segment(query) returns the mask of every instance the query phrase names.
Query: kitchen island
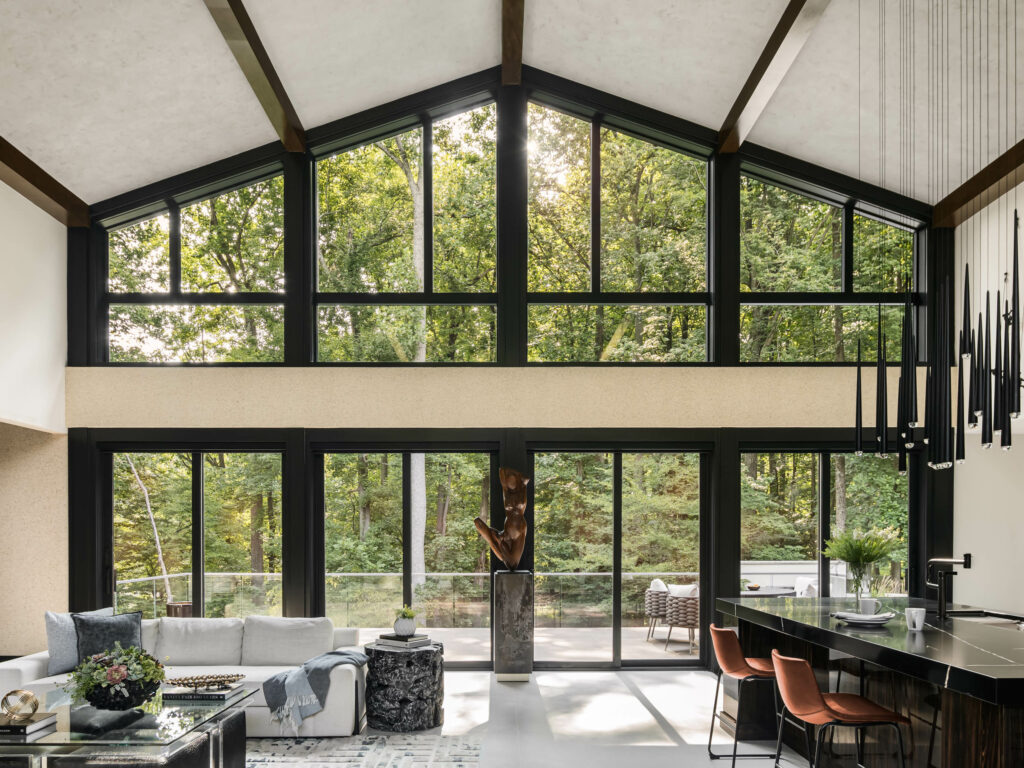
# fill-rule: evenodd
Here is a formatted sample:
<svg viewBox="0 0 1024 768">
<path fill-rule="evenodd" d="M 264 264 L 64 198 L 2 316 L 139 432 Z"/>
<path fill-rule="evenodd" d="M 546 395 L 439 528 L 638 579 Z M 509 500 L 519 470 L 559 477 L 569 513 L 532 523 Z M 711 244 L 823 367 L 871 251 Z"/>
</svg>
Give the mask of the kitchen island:
<svg viewBox="0 0 1024 768">
<path fill-rule="evenodd" d="M 895 610 L 898 615 L 882 628 L 849 628 L 829 615 L 839 610 L 856 610 L 853 598 L 718 598 L 715 609 L 730 622 L 738 624 L 741 642 L 747 656 L 769 656 L 774 647 L 782 654 L 807 658 L 815 669 L 822 689 L 860 693 L 911 718 L 907 765 L 999 767 L 1024 766 L 1024 636 L 1019 619 L 965 606 L 953 606 L 948 619 L 940 623 L 933 612 L 927 615 L 924 631 L 908 631 L 902 612 L 908 606 L 926 607 L 923 600 L 903 598 L 883 599 L 883 610 Z M 894 739 L 882 732 L 869 737 L 867 765 L 899 766 Z M 771 700 L 751 704 L 753 712 L 761 714 L 763 730 L 773 730 Z M 845 754 L 852 752 L 852 734 L 837 732 L 834 751 Z M 787 731 L 785 741 L 803 753 L 803 736 Z"/>
</svg>

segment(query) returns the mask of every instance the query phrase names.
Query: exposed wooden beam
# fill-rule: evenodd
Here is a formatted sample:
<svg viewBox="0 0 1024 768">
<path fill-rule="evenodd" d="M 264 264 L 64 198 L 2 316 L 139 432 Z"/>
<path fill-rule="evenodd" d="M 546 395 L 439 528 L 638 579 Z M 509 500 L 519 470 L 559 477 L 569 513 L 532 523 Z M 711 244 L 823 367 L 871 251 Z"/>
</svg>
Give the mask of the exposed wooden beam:
<svg viewBox="0 0 1024 768">
<path fill-rule="evenodd" d="M 933 227 L 955 227 L 1011 189 L 1024 182 L 1024 140 L 1022 140 L 961 185 L 935 205 L 933 211 Z"/>
<path fill-rule="evenodd" d="M 757 120 L 773 96 L 831 0 L 790 0 L 786 8 L 728 114 L 719 132 L 719 151 L 725 153 L 735 153 L 749 134 Z"/>
<path fill-rule="evenodd" d="M 502 85 L 521 85 L 523 38 L 525 0 L 502 0 L 502 62 L 501 77 Z"/>
<path fill-rule="evenodd" d="M 0 181 L 4 182 L 66 226 L 89 226 L 89 206 L 46 172 L 6 140 L 0 137 Z"/>
<path fill-rule="evenodd" d="M 288 151 L 301 152 L 305 150 L 305 133 L 297 114 L 280 80 L 241 0 L 205 0 L 206 5 L 239 65 L 285 147 Z"/>
</svg>

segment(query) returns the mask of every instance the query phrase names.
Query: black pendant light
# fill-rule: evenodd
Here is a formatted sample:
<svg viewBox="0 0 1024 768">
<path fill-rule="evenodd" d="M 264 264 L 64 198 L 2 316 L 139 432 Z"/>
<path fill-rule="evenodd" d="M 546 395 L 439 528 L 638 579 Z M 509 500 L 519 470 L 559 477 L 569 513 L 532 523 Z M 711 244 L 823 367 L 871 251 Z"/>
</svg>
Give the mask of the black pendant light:
<svg viewBox="0 0 1024 768">
<path fill-rule="evenodd" d="M 973 428 L 977 426 L 978 422 L 978 410 L 979 370 L 977 349 L 976 345 L 977 341 L 974 329 L 971 329 L 970 333 L 971 337 L 971 347 L 976 351 L 969 357 L 969 369 L 968 373 L 970 386 L 967 411 L 967 425 Z"/>
<path fill-rule="evenodd" d="M 959 349 L 959 353 L 961 357 L 973 355 L 974 351 L 970 337 L 966 334 L 966 330 L 970 327 L 971 316 L 970 309 L 970 298 L 969 267 L 965 265 L 963 304 L 963 318 L 961 326 L 963 332 L 960 338 Z"/>
<path fill-rule="evenodd" d="M 917 425 L 916 351 L 914 342 L 913 315 L 911 296 L 908 292 L 905 300 L 901 344 L 900 378 L 898 411 L 899 415 L 897 425 L 900 437 L 900 445 L 912 449 L 915 443 L 913 430 Z"/>
<path fill-rule="evenodd" d="M 1019 318 L 1020 308 L 1019 263 L 1019 246 L 1018 239 L 1019 219 L 1016 208 L 1014 212 L 1013 240 L 1012 294 L 1010 312 L 1010 319 L 1013 329 L 1011 348 L 1011 359 L 1007 366 L 1010 375 L 1009 392 L 1010 400 L 1009 409 L 1013 418 L 1019 418 L 1021 410 L 1021 355 L 1020 351 L 1021 335 Z"/>
<path fill-rule="evenodd" d="M 958 364 L 958 382 L 957 399 L 956 430 L 955 437 L 956 441 L 955 456 L 956 463 L 963 463 L 965 459 L 965 410 L 964 387 L 964 368 L 965 356 L 960 354 Z M 963 341 L 967 334 L 961 330 L 961 345 Z"/>
<path fill-rule="evenodd" d="M 986 290 L 985 326 L 982 375 L 982 411 L 980 415 L 981 423 L 981 444 L 984 449 L 991 447 L 993 437 L 992 424 L 992 383 L 991 360 L 991 328 L 990 305 L 990 293 Z"/>
<path fill-rule="evenodd" d="M 985 345 L 985 341 L 983 320 L 981 311 L 979 309 L 977 331 L 976 338 L 977 342 L 976 353 L 973 357 L 976 359 L 976 372 L 978 393 L 975 399 L 975 424 L 980 418 L 985 409 L 984 393 L 984 380 L 985 372 L 984 351 L 982 347 Z"/>
<path fill-rule="evenodd" d="M 997 290 L 995 309 L 996 320 L 995 325 L 994 350 L 995 362 L 992 375 L 993 379 L 992 430 L 996 431 L 1000 430 L 1002 425 L 1002 408 L 1005 389 L 1003 381 L 1003 372 L 1002 317 L 1001 293 Z"/>
<path fill-rule="evenodd" d="M 863 446 L 862 423 L 863 419 L 862 408 L 862 377 L 861 354 L 861 342 L 858 337 L 857 348 L 856 394 L 855 421 L 855 453 L 858 457 L 863 455 Z"/>
<path fill-rule="evenodd" d="M 1011 311 L 1008 301 L 1004 302 L 1005 316 L 1004 349 L 1003 353 L 1004 369 L 1002 378 L 1000 416 L 1000 430 L 1001 436 L 1000 445 L 1003 450 L 1010 450 L 1012 444 L 1011 427 L 1011 410 L 1013 406 L 1011 388 L 1012 371 L 1010 367 L 1012 326 Z"/>
</svg>

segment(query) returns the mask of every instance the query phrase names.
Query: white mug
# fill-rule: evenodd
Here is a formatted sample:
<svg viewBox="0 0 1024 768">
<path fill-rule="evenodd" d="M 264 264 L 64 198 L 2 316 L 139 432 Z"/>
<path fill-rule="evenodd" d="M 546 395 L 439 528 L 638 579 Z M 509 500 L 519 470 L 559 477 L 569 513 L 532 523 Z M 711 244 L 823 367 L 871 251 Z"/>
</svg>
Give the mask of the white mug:
<svg viewBox="0 0 1024 768">
<path fill-rule="evenodd" d="M 905 614 L 908 630 L 913 631 L 920 631 L 924 629 L 925 615 L 925 608 L 916 607 L 909 607 L 905 609 Z"/>
<path fill-rule="evenodd" d="M 878 599 L 870 598 L 861 598 L 859 601 L 859 607 L 860 613 L 872 615 L 878 613 L 880 606 L 880 602 Z"/>
</svg>

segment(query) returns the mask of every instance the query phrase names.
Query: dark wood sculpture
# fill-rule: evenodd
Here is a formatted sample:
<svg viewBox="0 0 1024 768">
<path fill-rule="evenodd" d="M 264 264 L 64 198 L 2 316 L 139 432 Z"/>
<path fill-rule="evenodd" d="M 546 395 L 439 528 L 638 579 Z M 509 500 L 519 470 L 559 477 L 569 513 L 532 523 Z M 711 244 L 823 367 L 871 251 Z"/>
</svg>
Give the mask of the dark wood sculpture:
<svg viewBox="0 0 1024 768">
<path fill-rule="evenodd" d="M 526 540 L 527 526 L 525 511 L 527 504 L 527 488 L 529 480 L 525 475 L 513 469 L 499 468 L 499 477 L 503 493 L 503 503 L 506 515 L 504 529 L 500 531 L 490 527 L 482 518 L 478 517 L 473 522 L 483 538 L 487 541 L 495 555 L 501 560 L 510 571 L 516 570 L 522 556 Z"/>
</svg>

